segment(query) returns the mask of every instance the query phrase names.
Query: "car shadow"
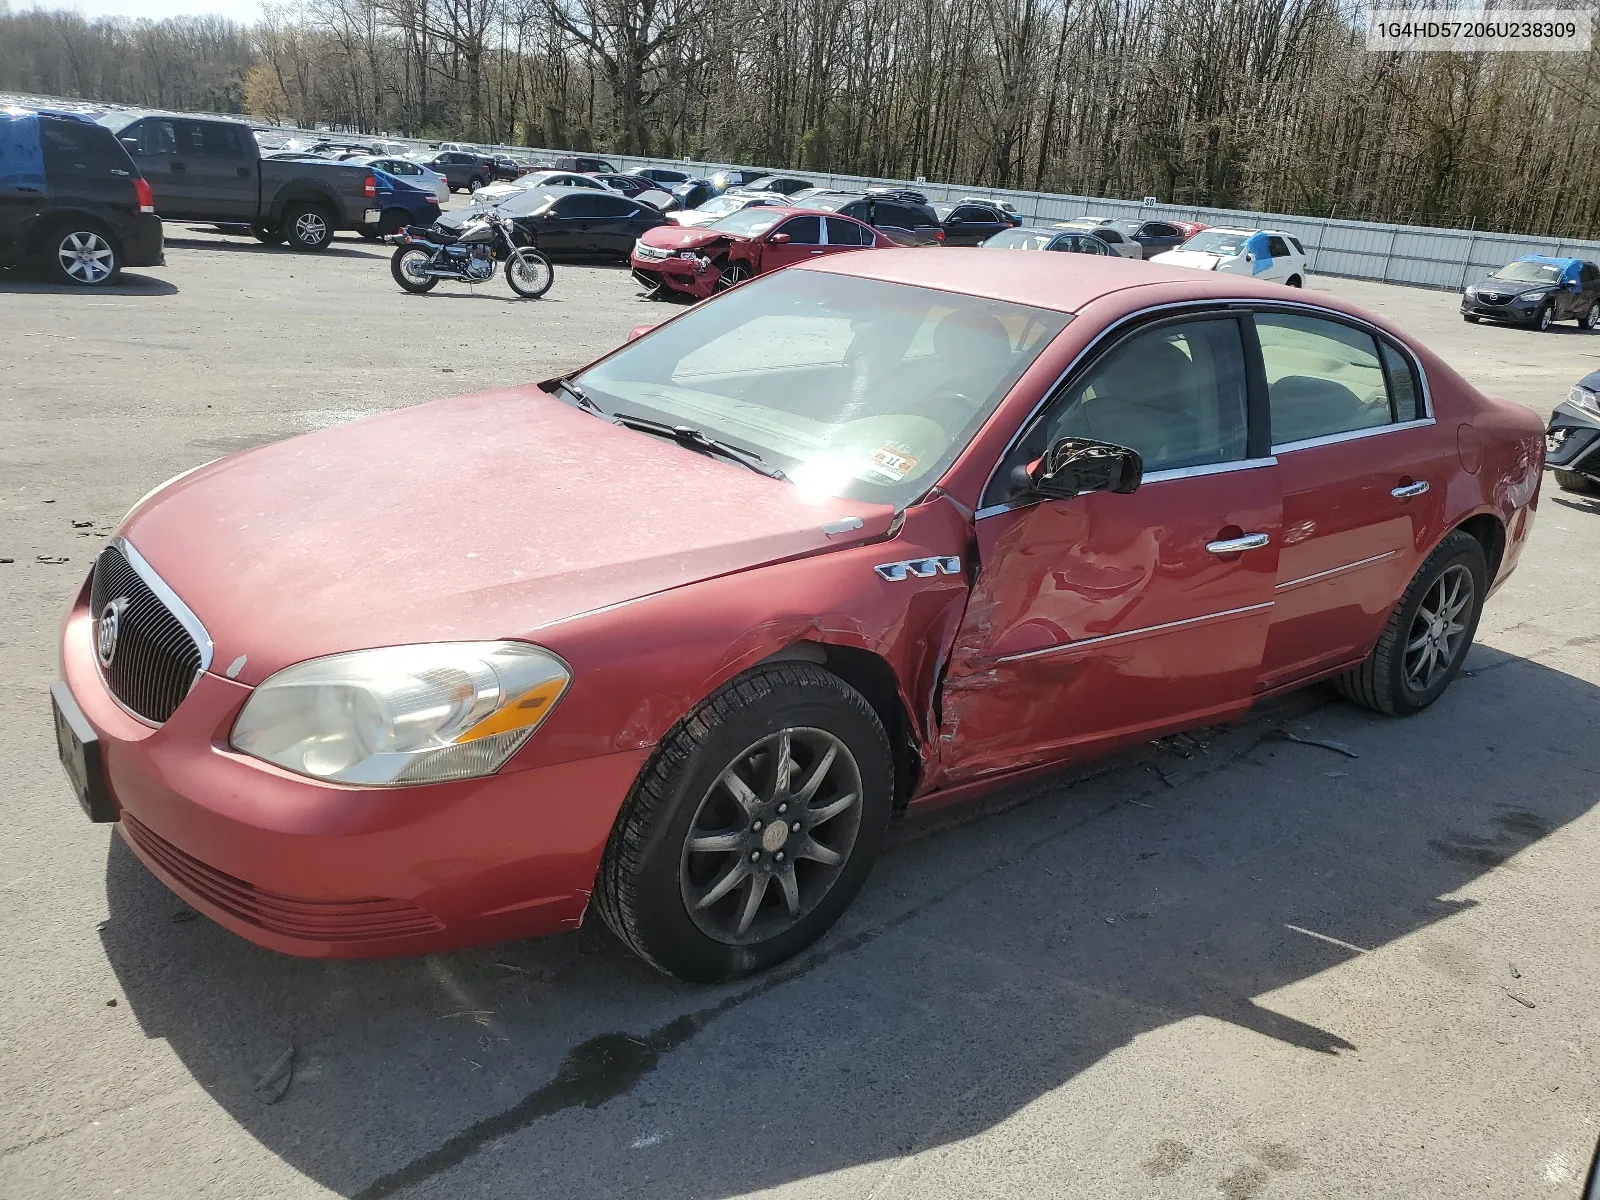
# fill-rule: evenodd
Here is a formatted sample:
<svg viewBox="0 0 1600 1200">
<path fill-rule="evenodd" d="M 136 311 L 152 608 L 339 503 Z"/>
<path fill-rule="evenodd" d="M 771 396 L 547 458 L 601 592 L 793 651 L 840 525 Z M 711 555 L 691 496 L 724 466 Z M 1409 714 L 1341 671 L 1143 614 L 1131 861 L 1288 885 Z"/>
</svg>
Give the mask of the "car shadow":
<svg viewBox="0 0 1600 1200">
<path fill-rule="evenodd" d="M 113 284 L 98 286 L 83 286 L 62 284 L 13 268 L 0 271 L 0 293 L 13 294 L 60 294 L 65 295 L 145 297 L 168 296 L 176 294 L 181 290 L 171 281 L 124 270 Z"/>
<path fill-rule="evenodd" d="M 1572 493 L 1557 493 L 1553 489 L 1543 492 L 1544 497 L 1562 507 L 1576 511 L 1600 515 L 1600 495 L 1588 496 Z"/>
<path fill-rule="evenodd" d="M 169 236 L 164 240 L 167 247 L 223 251 L 232 253 L 290 255 L 305 259 L 314 259 L 322 257 L 349 258 L 370 258 L 390 254 L 389 248 L 356 238 L 346 241 L 336 239 L 321 251 L 311 252 L 296 251 L 283 244 L 269 245 L 261 243 L 247 235 L 214 234 L 206 237 Z"/>
<path fill-rule="evenodd" d="M 1140 1036 L 1195 1017 L 1238 1026 L 1295 1054 L 1336 1057 L 1360 1051 L 1353 1029 L 1298 1020 L 1273 993 L 1472 908 L 1456 892 L 1593 807 L 1600 743 L 1562 732 L 1600 720 L 1600 689 L 1569 674 L 1480 646 L 1463 676 L 1432 709 L 1404 721 L 1387 720 L 1313 692 L 1233 728 L 1181 735 L 1099 770 L 1008 790 L 965 816 L 907 823 L 838 928 L 800 958 L 757 978 L 709 989 L 661 977 L 621 948 L 595 920 L 572 935 L 409 960 L 334 962 L 285 958 L 257 948 L 189 912 L 113 837 L 105 875 L 111 916 L 101 932 L 105 951 L 145 1035 L 165 1039 L 206 1092 L 272 1153 L 339 1194 L 371 1200 L 414 1187 L 436 1196 L 525 1197 L 534 1178 L 540 1195 L 681 1197 L 743 1194 L 957 1142 L 992 1127 Z M 256 1075 L 293 1047 L 294 1082 L 274 1105 L 251 1093 Z M 1152 1153 L 1154 1132 L 1127 1130 L 1130 1162 Z M 1290 740 L 1284 731 L 1318 735 L 1322 745 Z"/>
</svg>

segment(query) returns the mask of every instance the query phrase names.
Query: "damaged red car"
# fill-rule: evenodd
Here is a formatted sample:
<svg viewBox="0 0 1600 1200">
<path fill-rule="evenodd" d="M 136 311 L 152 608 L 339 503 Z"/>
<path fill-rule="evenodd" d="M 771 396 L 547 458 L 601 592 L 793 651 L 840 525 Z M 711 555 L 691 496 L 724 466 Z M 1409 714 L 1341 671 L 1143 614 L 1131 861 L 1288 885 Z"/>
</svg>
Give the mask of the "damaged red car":
<svg viewBox="0 0 1600 1200">
<path fill-rule="evenodd" d="M 761 273 L 843 252 L 875 248 L 893 248 L 896 244 L 872 227 L 848 217 L 773 206 L 747 208 L 706 225 L 694 227 L 665 226 L 645 232 L 634 245 L 630 261 L 635 279 L 652 292 L 664 290 L 702 299 Z"/>
<path fill-rule="evenodd" d="M 1239 716 L 1264 696 L 1328 678 L 1353 702 L 1399 717 L 1435 703 L 1462 666 L 1484 602 L 1515 568 L 1535 514 L 1543 455 L 1543 423 L 1525 407 L 1487 398 L 1397 327 L 1332 297 L 1227 276 L 1063 255 L 896 253 L 824 257 L 695 306 L 571 376 L 413 407 L 232 455 L 165 484 L 133 507 L 67 611 L 53 696 L 60 754 L 80 802 L 189 904 L 241 936 L 285 952 L 335 957 L 420 953 L 570 929 L 596 914 L 650 963 L 691 980 L 723 979 L 782 961 L 828 930 L 863 884 L 893 818 L 1168 732 Z"/>
</svg>

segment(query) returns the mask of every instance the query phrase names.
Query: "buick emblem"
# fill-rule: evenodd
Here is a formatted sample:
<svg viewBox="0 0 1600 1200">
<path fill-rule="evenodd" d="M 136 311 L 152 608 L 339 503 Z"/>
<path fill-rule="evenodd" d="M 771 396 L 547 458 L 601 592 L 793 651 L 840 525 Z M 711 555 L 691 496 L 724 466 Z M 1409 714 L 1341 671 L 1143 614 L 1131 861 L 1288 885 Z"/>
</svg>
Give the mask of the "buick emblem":
<svg viewBox="0 0 1600 1200">
<path fill-rule="evenodd" d="M 127 597 L 120 597 L 113 600 L 104 607 L 97 623 L 96 638 L 96 647 L 99 660 L 103 667 L 109 667 L 112 663 L 117 648 L 121 614 L 129 602 Z"/>
</svg>

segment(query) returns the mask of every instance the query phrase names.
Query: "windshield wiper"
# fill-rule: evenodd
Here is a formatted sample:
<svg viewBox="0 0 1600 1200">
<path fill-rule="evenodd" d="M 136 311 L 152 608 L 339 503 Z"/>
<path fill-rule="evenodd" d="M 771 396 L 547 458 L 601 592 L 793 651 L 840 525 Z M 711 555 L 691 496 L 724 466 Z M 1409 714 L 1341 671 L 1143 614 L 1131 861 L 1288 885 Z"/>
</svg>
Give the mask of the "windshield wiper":
<svg viewBox="0 0 1600 1200">
<path fill-rule="evenodd" d="M 687 425 L 673 425 L 647 418 L 617 413 L 610 416 L 614 423 L 638 431 L 671 439 L 688 448 L 728 459 L 775 480 L 788 481 L 788 477 L 781 469 L 765 464 L 759 454 L 710 437 L 703 431 Z"/>
<path fill-rule="evenodd" d="M 553 381 L 554 388 L 568 395 L 578 407 L 609 420 L 614 419 L 612 414 L 608 412 L 591 399 L 583 389 L 567 378 L 558 378 Z"/>
</svg>

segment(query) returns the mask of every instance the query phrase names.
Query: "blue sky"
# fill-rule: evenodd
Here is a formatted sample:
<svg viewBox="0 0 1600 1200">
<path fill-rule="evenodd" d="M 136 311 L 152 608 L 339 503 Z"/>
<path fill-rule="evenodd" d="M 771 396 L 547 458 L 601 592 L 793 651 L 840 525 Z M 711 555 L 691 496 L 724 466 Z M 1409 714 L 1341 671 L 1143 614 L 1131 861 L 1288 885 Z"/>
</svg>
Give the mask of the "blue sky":
<svg viewBox="0 0 1600 1200">
<path fill-rule="evenodd" d="M 243 22 L 252 22 L 260 16 L 260 6 L 257 0 L 11 0 L 10 7 L 13 12 L 33 8 L 77 10 L 90 18 L 109 16 L 145 17 L 155 19 L 177 15 L 218 14 Z"/>
</svg>

